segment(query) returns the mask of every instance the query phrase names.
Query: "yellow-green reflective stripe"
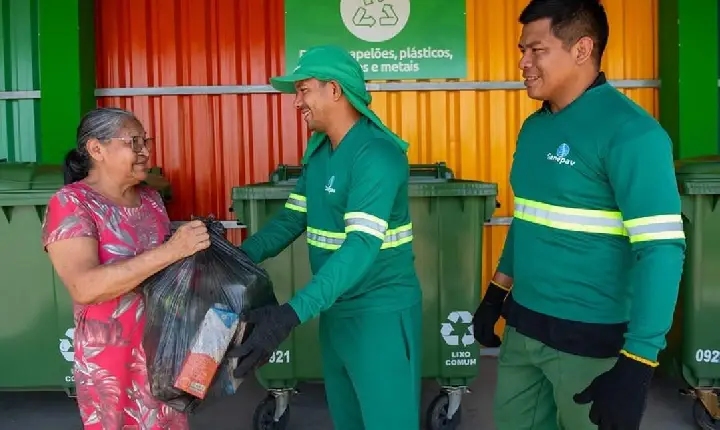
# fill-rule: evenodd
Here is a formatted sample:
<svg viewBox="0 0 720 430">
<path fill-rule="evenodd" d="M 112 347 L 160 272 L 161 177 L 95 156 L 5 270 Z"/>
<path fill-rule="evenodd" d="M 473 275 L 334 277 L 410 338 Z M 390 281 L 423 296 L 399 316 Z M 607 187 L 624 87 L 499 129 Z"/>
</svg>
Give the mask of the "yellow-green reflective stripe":
<svg viewBox="0 0 720 430">
<path fill-rule="evenodd" d="M 306 208 L 297 206 L 292 204 L 286 201 L 285 208 L 299 212 L 304 213 L 308 212 Z"/>
<path fill-rule="evenodd" d="M 386 221 L 369 214 L 361 212 L 351 212 L 345 214 L 344 218 L 345 220 L 345 232 L 349 233 L 353 231 L 360 231 L 374 236 L 382 240 L 384 239 L 388 225 Z"/>
<path fill-rule="evenodd" d="M 530 222 L 558 229 L 583 232 L 619 235 L 627 235 L 620 212 L 597 210 L 590 210 L 560 207 L 520 198 L 515 198 L 514 217 Z"/>
<path fill-rule="evenodd" d="M 318 235 L 330 238 L 343 240 L 346 236 L 346 234 L 342 232 L 332 232 L 318 229 L 310 227 L 308 227 L 307 230 L 308 233 L 312 233 Z"/>
<path fill-rule="evenodd" d="M 685 239 L 682 217 L 679 215 L 660 215 L 633 219 L 625 222 L 625 226 L 630 236 L 631 243 L 655 240 Z"/>
<path fill-rule="evenodd" d="M 586 216 L 595 218 L 598 217 L 622 220 L 622 214 L 618 211 L 594 210 L 587 209 L 571 208 L 552 205 L 527 199 L 516 197 L 515 199 L 515 203 L 539 209 L 543 209 L 554 212 L 569 215 Z"/>
<path fill-rule="evenodd" d="M 308 245 L 309 244 L 320 248 L 332 250 L 339 249 L 344 241 L 344 234 L 340 234 L 342 237 L 337 237 L 338 233 L 326 232 L 312 228 L 308 228 L 306 233 Z"/>
<path fill-rule="evenodd" d="M 408 223 L 408 224 L 394 228 L 395 229 L 390 229 L 386 231 L 386 236 L 396 234 L 398 233 L 412 230 L 412 223 Z"/>
<path fill-rule="evenodd" d="M 307 242 L 309 245 L 324 249 L 331 250 L 335 250 L 339 249 L 342 245 L 331 244 L 316 240 L 312 239 L 308 236 Z"/>
<path fill-rule="evenodd" d="M 307 206 L 306 197 L 295 193 L 291 193 L 288 198 L 287 203 L 286 201 L 285 207 L 289 209 L 304 213 L 307 212 Z"/>
<path fill-rule="evenodd" d="M 393 248 L 411 242 L 413 239 L 412 224 L 409 224 L 393 229 L 387 231 L 384 240 L 383 244 L 381 245 L 381 249 Z"/>
<path fill-rule="evenodd" d="M 340 248 L 348 234 L 344 233 L 327 231 L 314 228 L 308 226 L 306 234 L 308 244 L 317 247 L 330 250 L 335 250 Z M 383 238 L 383 243 L 381 249 L 393 248 L 413 241 L 412 223 L 407 224 L 393 229 L 387 230 Z"/>
</svg>

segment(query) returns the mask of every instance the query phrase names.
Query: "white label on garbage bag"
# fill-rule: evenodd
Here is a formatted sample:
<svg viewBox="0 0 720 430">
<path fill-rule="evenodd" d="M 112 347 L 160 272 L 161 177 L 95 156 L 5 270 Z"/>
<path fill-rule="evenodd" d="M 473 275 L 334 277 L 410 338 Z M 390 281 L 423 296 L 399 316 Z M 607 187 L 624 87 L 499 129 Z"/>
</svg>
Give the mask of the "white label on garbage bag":
<svg viewBox="0 0 720 430">
<path fill-rule="evenodd" d="M 720 350 L 698 349 L 695 357 L 697 362 L 712 363 L 716 364 L 720 362 Z"/>
<path fill-rule="evenodd" d="M 276 350 L 271 356 L 269 360 L 269 363 L 274 363 L 281 364 L 290 363 L 290 351 L 288 350 Z"/>
<path fill-rule="evenodd" d="M 473 344 L 475 342 L 472 323 L 472 315 L 469 311 L 454 311 L 449 314 L 446 322 L 441 323 L 441 327 L 440 332 L 446 344 L 450 346 L 458 346 L 462 341 L 462 345 L 466 347 Z"/>
</svg>

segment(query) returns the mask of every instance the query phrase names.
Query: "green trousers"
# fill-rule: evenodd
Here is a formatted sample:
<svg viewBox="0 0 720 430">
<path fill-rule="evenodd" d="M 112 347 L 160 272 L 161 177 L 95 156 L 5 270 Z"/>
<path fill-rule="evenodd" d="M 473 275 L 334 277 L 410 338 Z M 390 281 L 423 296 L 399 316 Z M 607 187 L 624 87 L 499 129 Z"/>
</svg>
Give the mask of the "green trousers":
<svg viewBox="0 0 720 430">
<path fill-rule="evenodd" d="M 357 430 L 420 429 L 419 415 L 421 382 L 422 307 L 418 305 L 400 312 L 363 315 L 351 317 L 320 316 L 320 341 L 327 401 L 335 430 Z"/>
<path fill-rule="evenodd" d="M 590 405 L 577 405 L 573 400 L 573 396 L 586 388 L 595 377 L 611 368 L 615 362 L 616 358 L 604 359 L 586 358 L 558 351 L 517 332 L 511 326 L 506 328 L 498 359 L 498 379 L 494 402 L 494 417 L 496 430 L 596 430 L 597 426 L 591 423 L 588 416 Z"/>
</svg>

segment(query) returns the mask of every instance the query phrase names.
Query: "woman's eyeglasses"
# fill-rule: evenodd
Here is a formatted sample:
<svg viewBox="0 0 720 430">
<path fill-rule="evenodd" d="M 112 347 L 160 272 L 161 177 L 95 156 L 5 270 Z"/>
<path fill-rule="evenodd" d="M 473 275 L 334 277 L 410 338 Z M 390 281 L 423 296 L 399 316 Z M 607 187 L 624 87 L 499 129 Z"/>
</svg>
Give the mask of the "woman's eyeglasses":
<svg viewBox="0 0 720 430">
<path fill-rule="evenodd" d="M 151 137 L 133 136 L 131 137 L 118 137 L 115 139 L 121 140 L 130 145 L 134 152 L 139 153 L 146 147 L 148 151 L 152 151 L 153 143 L 154 138 Z"/>
</svg>

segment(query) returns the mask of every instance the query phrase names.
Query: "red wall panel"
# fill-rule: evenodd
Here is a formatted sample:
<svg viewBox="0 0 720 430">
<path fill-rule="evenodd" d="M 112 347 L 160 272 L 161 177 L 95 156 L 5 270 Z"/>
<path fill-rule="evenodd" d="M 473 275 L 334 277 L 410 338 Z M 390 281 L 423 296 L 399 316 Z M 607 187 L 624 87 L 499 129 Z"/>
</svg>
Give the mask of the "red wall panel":
<svg viewBox="0 0 720 430">
<path fill-rule="evenodd" d="M 283 0 L 104 0 L 97 3 L 97 88 L 162 87 L 166 86 L 267 84 L 270 76 L 283 72 Z M 134 111 L 156 141 L 155 162 L 162 167 L 170 180 L 178 198 L 169 207 L 171 217 L 179 219 L 212 213 L 229 220 L 230 192 L 232 186 L 266 180 L 270 172 L 280 163 L 297 163 L 302 153 L 304 136 L 308 133 L 292 105 L 292 97 L 273 94 L 211 95 L 99 97 L 99 106 L 118 106 Z"/>
</svg>

